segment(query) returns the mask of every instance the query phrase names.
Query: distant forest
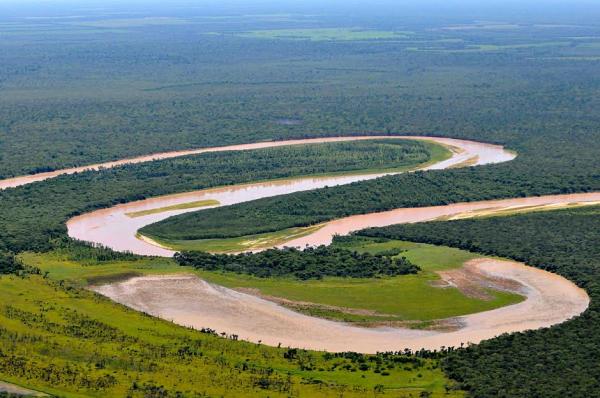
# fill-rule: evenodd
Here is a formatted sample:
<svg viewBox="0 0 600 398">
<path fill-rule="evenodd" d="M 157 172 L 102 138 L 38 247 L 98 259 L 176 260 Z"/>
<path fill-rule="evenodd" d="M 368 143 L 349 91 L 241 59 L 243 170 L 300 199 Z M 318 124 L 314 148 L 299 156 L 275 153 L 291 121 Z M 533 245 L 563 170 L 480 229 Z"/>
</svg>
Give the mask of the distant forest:
<svg viewBox="0 0 600 398">
<path fill-rule="evenodd" d="M 107 16 L 89 16 L 80 24 L 64 20 L 0 19 L 0 34 L 7 38 L 0 43 L 0 178 L 168 150 L 285 138 L 359 133 L 409 133 L 445 135 L 506 143 L 518 150 L 540 151 L 556 161 L 562 159 L 571 141 L 592 140 L 600 120 L 597 70 L 600 57 L 598 26 L 573 21 L 594 20 L 590 5 L 581 13 L 570 7 L 569 23 L 541 24 L 536 18 L 546 21 L 542 9 L 529 16 L 521 14 L 519 23 L 499 26 L 471 23 L 453 11 L 430 10 L 427 19 L 404 17 L 400 6 L 391 16 L 374 18 L 370 8 L 350 20 L 343 16 L 288 15 L 214 18 L 194 18 L 199 9 L 181 17 L 185 23 L 156 22 L 145 26 L 143 18 L 132 16 L 122 23 L 101 20 Z M 311 29 L 326 27 L 355 28 L 362 23 L 367 29 L 397 34 L 388 39 L 360 40 L 293 40 L 261 38 L 239 33 L 267 29 L 303 28 L 310 38 Z M 559 141 L 559 145 L 545 151 L 547 145 Z"/>
<path fill-rule="evenodd" d="M 537 6 L 528 12 L 474 11 L 465 17 L 458 10 L 442 8 L 408 15 L 403 7 L 383 16 L 370 8 L 352 15 L 240 13 L 205 17 L 179 11 L 176 17 L 160 18 L 160 9 L 150 12 L 155 19 L 119 12 L 107 16 L 98 11 L 79 19 L 69 7 L 68 18 L 35 18 L 43 9 L 25 10 L 18 18 L 0 14 L 0 178 L 168 150 L 280 139 L 337 135 L 410 133 L 455 137 L 502 144 L 519 153 L 515 161 L 481 167 L 410 174 L 257 201 L 178 217 L 147 228 L 157 235 L 209 238 L 271 231 L 350 215 L 393 208 L 507 197 L 600 190 L 600 31 L 598 7 L 589 2 L 582 8 L 569 3 L 558 10 Z M 463 350 L 420 355 L 444 356 L 443 369 L 475 398 L 597 397 L 600 383 L 599 246 L 600 216 L 596 208 L 501 218 L 401 226 L 360 233 L 442 244 L 518 259 L 563 275 L 585 288 L 593 299 L 590 308 L 580 318 L 546 329 L 503 336 Z M 293 175 L 380 166 L 382 161 L 399 161 L 390 145 L 368 144 L 355 151 L 338 147 L 327 151 L 284 148 L 246 153 L 209 154 L 69 176 L 0 192 L 0 273 L 20 271 L 15 252 L 57 250 L 78 261 L 99 260 L 121 256 L 102 248 L 95 249 L 67 239 L 64 222 L 73 215 L 150 196 Z M 53 345 L 62 354 L 71 350 L 63 336 L 66 330 L 118 342 L 113 355 L 88 368 L 47 367 L 48 373 L 99 374 L 106 363 L 116 368 L 133 357 L 129 336 L 115 335 L 113 329 L 79 316 L 60 320 L 59 310 L 33 298 L 29 303 L 53 314 L 54 323 L 42 316 L 8 311 L 14 319 L 23 319 L 40 332 L 54 324 Z M 190 349 L 187 331 L 178 328 L 168 349 L 155 341 L 140 352 L 146 366 L 162 354 L 175 367 L 188 357 L 205 366 L 206 359 Z M 245 353 L 229 340 L 213 339 L 210 370 L 224 366 L 223 351 L 235 352 L 240 364 L 227 364 L 231 372 L 220 377 L 239 381 Z M 285 383 L 283 374 L 268 369 L 262 356 L 258 365 L 249 364 L 252 375 L 262 373 L 252 391 Z M 88 293 L 43 284 L 50 301 L 59 296 L 72 300 Z M 33 363 L 29 357 L 0 356 L 13 372 Z M 156 385 L 134 386 L 136 395 L 167 393 Z M 340 359 L 340 365 L 357 370 L 361 356 Z M 414 162 L 424 158 L 422 147 L 414 146 L 407 152 Z M 85 379 L 85 383 L 115 383 L 121 372 L 105 379 Z M 305 357 L 289 352 L 296 368 Z M 406 357 L 389 355 L 374 366 Z M 94 355 L 94 346 L 86 341 L 85 355 Z M 150 319 L 130 313 L 140 323 Z M 377 146 L 382 157 L 370 157 Z M 383 386 L 368 390 L 378 396 Z M 256 272 L 251 264 L 242 271 Z"/>
</svg>

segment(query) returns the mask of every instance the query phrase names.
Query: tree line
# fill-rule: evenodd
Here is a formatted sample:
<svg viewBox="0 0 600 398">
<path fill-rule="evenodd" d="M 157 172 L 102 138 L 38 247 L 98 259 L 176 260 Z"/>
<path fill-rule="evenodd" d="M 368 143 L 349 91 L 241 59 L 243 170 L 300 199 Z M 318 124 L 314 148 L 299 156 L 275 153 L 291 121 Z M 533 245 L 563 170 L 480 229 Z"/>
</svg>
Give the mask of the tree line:
<svg viewBox="0 0 600 398">
<path fill-rule="evenodd" d="M 295 248 L 271 249 L 256 253 L 246 253 L 234 255 L 212 254 L 201 252 L 186 251 L 176 254 L 174 258 L 181 266 L 190 266 L 200 269 L 211 271 L 222 271 L 240 273 L 256 276 L 261 278 L 276 277 L 293 277 L 301 280 L 318 279 L 329 276 L 339 277 L 366 278 L 412 274 L 417 273 L 420 269 L 417 265 L 413 264 L 404 257 L 399 256 L 399 252 L 380 254 L 359 253 L 355 251 L 322 245 L 301 250 Z"/>
<path fill-rule="evenodd" d="M 23 269 L 22 265 L 15 257 L 12 253 L 8 252 L 4 252 L 0 251 L 0 274 L 11 274 Z"/>
</svg>

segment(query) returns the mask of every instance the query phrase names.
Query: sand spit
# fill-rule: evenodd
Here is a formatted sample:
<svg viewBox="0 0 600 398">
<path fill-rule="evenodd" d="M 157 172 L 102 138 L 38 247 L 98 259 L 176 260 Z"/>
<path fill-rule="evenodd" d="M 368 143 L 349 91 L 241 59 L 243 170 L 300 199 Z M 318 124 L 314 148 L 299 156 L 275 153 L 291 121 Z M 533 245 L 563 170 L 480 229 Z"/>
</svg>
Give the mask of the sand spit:
<svg viewBox="0 0 600 398">
<path fill-rule="evenodd" d="M 209 283 L 193 275 L 176 275 L 137 277 L 115 284 L 93 287 L 95 291 L 132 308 L 183 325 L 199 329 L 205 327 L 230 335 L 235 334 L 241 339 L 275 346 L 279 345 L 330 351 L 352 351 L 370 353 L 380 351 L 423 348 L 432 349 L 479 342 L 509 332 L 514 332 L 550 326 L 567 320 L 583 312 L 589 304 L 589 298 L 584 291 L 560 276 L 515 262 L 490 259 L 471 260 L 467 265 L 493 279 L 513 281 L 506 287 L 515 288 L 527 297 L 523 302 L 502 308 L 455 318 L 450 321 L 463 327 L 449 332 L 385 327 L 363 328 L 344 323 L 317 318 L 295 312 L 262 298 Z"/>
</svg>

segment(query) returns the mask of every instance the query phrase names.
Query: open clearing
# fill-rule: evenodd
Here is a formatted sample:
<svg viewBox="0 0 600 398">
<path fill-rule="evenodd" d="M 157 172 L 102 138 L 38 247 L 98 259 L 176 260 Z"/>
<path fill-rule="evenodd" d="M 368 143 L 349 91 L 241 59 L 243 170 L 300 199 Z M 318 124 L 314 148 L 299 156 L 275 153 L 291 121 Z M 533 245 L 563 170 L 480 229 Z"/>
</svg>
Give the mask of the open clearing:
<svg viewBox="0 0 600 398">
<path fill-rule="evenodd" d="M 240 274 L 205 271 L 179 266 L 170 259 L 159 259 L 117 262 L 91 267 L 83 267 L 76 262 L 56 256 L 29 254 L 23 256 L 27 263 L 49 271 L 58 278 L 76 280 L 81 287 L 88 283 L 97 285 L 142 275 L 192 273 L 211 283 L 269 298 L 290 308 L 316 316 L 362 324 L 386 322 L 418 321 L 409 323 L 411 327 L 428 327 L 433 320 L 448 318 L 497 308 L 522 301 L 524 297 L 514 293 L 489 289 L 484 289 L 489 295 L 485 300 L 465 294 L 455 287 L 443 287 L 438 271 L 460 268 L 465 262 L 481 256 L 456 249 L 397 241 L 378 243 L 369 239 L 357 239 L 355 244 L 342 244 L 346 248 L 376 253 L 392 249 L 406 250 L 400 254 L 422 268 L 420 274 L 381 278 L 326 278 L 322 280 L 302 281 L 290 278 L 261 278 Z"/>
<path fill-rule="evenodd" d="M 134 275 L 159 275 L 190 270 L 176 265 L 170 259 L 148 258 L 137 261 L 119 261 L 84 265 L 57 253 L 36 254 L 24 253 L 21 257 L 25 263 L 41 267 L 43 272 L 48 272 L 47 279 L 35 275 L 25 279 L 14 276 L 0 277 L 0 303 L 10 303 L 11 307 L 34 314 L 43 314 L 58 325 L 52 331 L 37 317 L 27 326 L 0 313 L 1 324 L 9 330 L 45 338 L 55 349 L 41 352 L 35 344 L 23 344 L 19 346 L 21 354 L 36 360 L 40 364 L 61 364 L 66 360 L 86 362 L 91 355 L 95 361 L 106 361 L 106 369 L 91 369 L 90 377 L 117 369 L 113 364 L 119 361 L 130 361 L 134 354 L 139 362 L 140 356 L 148 356 L 148 361 L 154 361 L 154 353 L 168 347 L 173 348 L 163 353 L 157 368 L 145 367 L 141 371 L 114 372 L 118 382 L 111 396 L 124 396 L 128 387 L 136 380 L 141 384 L 152 381 L 169 387 L 201 392 L 208 388 L 212 395 L 236 394 L 225 386 L 232 378 L 239 383 L 240 372 L 228 373 L 208 383 L 222 367 L 223 361 L 234 363 L 248 362 L 259 368 L 268 366 L 289 375 L 302 395 L 313 396 L 320 391 L 319 385 L 307 381 L 313 380 L 358 387 L 347 390 L 344 396 L 357 397 L 370 393 L 376 385 L 385 385 L 386 389 L 403 391 L 417 394 L 425 390 L 433 392 L 435 397 L 463 397 L 460 391 L 451 391 L 449 395 L 443 394 L 448 381 L 433 361 L 424 360 L 424 366 L 417 367 L 411 364 L 387 365 L 383 368 L 370 362 L 360 371 L 358 365 L 342 358 L 329 360 L 321 353 L 299 351 L 299 362 L 283 358 L 286 348 L 280 349 L 239 342 L 232 351 L 229 340 L 183 328 L 175 324 L 139 313 L 80 289 L 89 282 L 99 284 L 129 278 Z M 102 326 L 106 331 L 114 327 L 120 338 L 106 341 L 90 339 L 74 335 L 66 336 L 56 329 L 70 324 L 59 314 L 72 311 L 101 323 L 89 325 Z M 28 387 L 67 397 L 80 397 L 75 393 L 64 393 L 74 387 L 53 385 L 60 390 L 55 390 L 47 382 L 30 380 Z M 198 357 L 190 356 L 184 362 L 177 354 L 178 350 L 194 341 L 201 341 L 203 355 Z M 263 397 L 264 391 L 244 392 L 243 396 Z M 300 368 L 299 363 L 312 363 L 310 367 Z M 131 340 L 140 352 L 133 354 Z"/>
<path fill-rule="evenodd" d="M 396 39 L 405 39 L 410 37 L 411 32 L 401 32 L 377 30 L 358 28 L 319 28 L 317 29 L 288 29 L 266 30 L 258 30 L 240 34 L 240 36 L 246 37 L 270 39 L 306 40 L 317 41 L 346 41 L 369 40 Z"/>
<path fill-rule="evenodd" d="M 139 277 L 116 283 L 94 287 L 95 291 L 132 308 L 186 326 L 196 328 L 210 327 L 228 334 L 236 334 L 239 338 L 275 346 L 279 345 L 340 352 L 350 351 L 368 353 L 396 350 L 406 348 L 417 350 L 423 348 L 431 350 L 479 342 L 505 333 L 539 328 L 559 323 L 579 314 L 586 309 L 590 299 L 584 291 L 562 277 L 515 262 L 490 259 L 477 259 L 469 262 L 478 272 L 493 278 L 505 278 L 517 282 L 527 294 L 527 299 L 520 303 L 489 311 L 468 315 L 456 319 L 456 327 L 441 331 L 383 327 L 366 328 L 300 314 L 258 297 L 209 283 L 193 275 L 166 275 Z"/>
</svg>

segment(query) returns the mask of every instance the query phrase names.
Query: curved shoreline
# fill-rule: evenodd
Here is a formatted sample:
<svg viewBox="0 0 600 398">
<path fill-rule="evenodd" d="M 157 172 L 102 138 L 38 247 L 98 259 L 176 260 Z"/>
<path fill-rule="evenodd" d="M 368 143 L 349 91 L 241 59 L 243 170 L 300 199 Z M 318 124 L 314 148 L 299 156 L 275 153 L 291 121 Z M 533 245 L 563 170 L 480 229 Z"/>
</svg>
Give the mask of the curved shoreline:
<svg viewBox="0 0 600 398">
<path fill-rule="evenodd" d="M 585 292 L 560 276 L 515 262 L 490 259 L 476 259 L 471 265 L 488 276 L 496 278 L 507 278 L 517 282 L 524 287 L 527 299 L 517 304 L 489 311 L 453 318 L 462 327 L 456 330 L 446 331 L 421 330 L 385 327 L 365 328 L 305 315 L 288 309 L 280 305 L 256 296 L 209 283 L 193 275 L 172 275 L 136 277 L 123 282 L 93 287 L 93 290 L 131 308 L 196 329 L 209 328 L 232 335 L 238 335 L 240 339 L 274 346 L 278 345 L 334 352 L 352 351 L 366 353 L 374 353 L 384 351 L 418 350 L 422 348 L 431 350 L 479 342 L 506 333 L 546 327 L 566 320 L 583 312 L 589 304 L 589 298 Z"/>
<path fill-rule="evenodd" d="M 457 346 L 463 343 L 473 343 L 505 333 L 545 327 L 562 322 L 585 311 L 590 301 L 587 294 L 565 278 L 518 263 L 487 259 L 471 266 L 492 278 L 507 279 L 525 287 L 526 301 L 494 310 L 453 318 L 464 327 L 451 331 L 416 330 L 401 328 L 380 328 L 368 329 L 300 314 L 258 297 L 210 284 L 192 276 L 137 277 L 127 281 L 93 288 L 98 292 L 131 307 L 187 326 L 213 328 L 248 340 L 322 350 L 370 352 L 422 348 L 435 349 L 445 346 Z M 116 206 L 77 216 L 66 223 L 71 237 L 105 245 L 116 250 L 126 250 L 141 254 L 171 256 L 173 251 L 152 245 L 152 240 L 136 238 L 137 230 L 141 227 L 168 217 L 198 209 L 182 209 L 132 218 L 127 213 L 163 208 L 193 201 L 212 199 L 226 205 L 272 196 L 371 179 L 400 172 L 384 172 L 340 176 L 302 177 L 285 180 L 252 183 L 165 196 Z M 245 150 L 312 143 L 381 139 L 410 139 L 429 140 L 454 149 L 452 158 L 419 169 L 424 170 L 464 167 L 512 160 L 516 155 L 500 146 L 447 138 L 416 136 L 356 136 L 270 142 L 164 153 L 0 181 L 0 189 L 24 184 L 70 173 L 201 153 L 232 150 Z M 286 246 L 328 244 L 335 234 L 344 234 L 364 228 L 422 221 L 491 209 L 510 209 L 521 206 L 536 206 L 600 200 L 600 193 L 592 193 L 452 204 L 444 206 L 396 210 L 348 217 L 327 222 L 322 228 L 306 236 L 287 242 Z"/>
<path fill-rule="evenodd" d="M 426 136 L 373 135 L 371 136 L 358 136 L 348 136 L 326 137 L 273 141 L 267 141 L 255 143 L 238 144 L 214 147 L 207 147 L 194 149 L 162 152 L 134 157 L 76 167 L 62 169 L 46 172 L 20 176 L 0 180 L 0 190 L 17 187 L 57 177 L 61 175 L 73 174 L 86 171 L 97 171 L 103 169 L 116 167 L 129 164 L 134 164 L 174 158 L 191 155 L 214 152 L 250 150 L 295 145 L 335 142 L 355 141 L 360 140 L 398 138 L 422 140 L 430 138 Z"/>
<path fill-rule="evenodd" d="M 95 243 L 121 251 L 130 251 L 137 254 L 164 256 L 172 256 L 175 251 L 153 244 L 151 239 L 139 239 L 136 232 L 144 226 L 176 215 L 199 210 L 195 209 L 185 209 L 144 216 L 133 219 L 126 217 L 126 213 L 143 211 L 190 202 L 211 199 L 217 200 L 223 206 L 274 196 L 367 180 L 402 172 L 360 173 L 350 175 L 310 177 L 298 177 L 281 180 L 242 184 L 163 196 L 122 204 L 106 209 L 102 209 L 74 217 L 67 222 L 68 233 L 72 238 Z M 514 159 L 516 154 L 505 150 L 502 146 L 457 139 L 423 136 L 357 136 L 355 137 L 338 137 L 313 139 L 306 141 L 295 140 L 292 144 L 380 139 L 415 139 L 429 141 L 455 149 L 451 158 L 432 164 L 422 166 L 417 170 L 430 170 L 450 168 L 469 162 L 469 166 L 503 162 Z M 270 143 L 260 143 L 263 148 L 270 144 L 281 147 L 286 141 Z M 255 149 L 253 145 L 246 149 Z"/>
</svg>

